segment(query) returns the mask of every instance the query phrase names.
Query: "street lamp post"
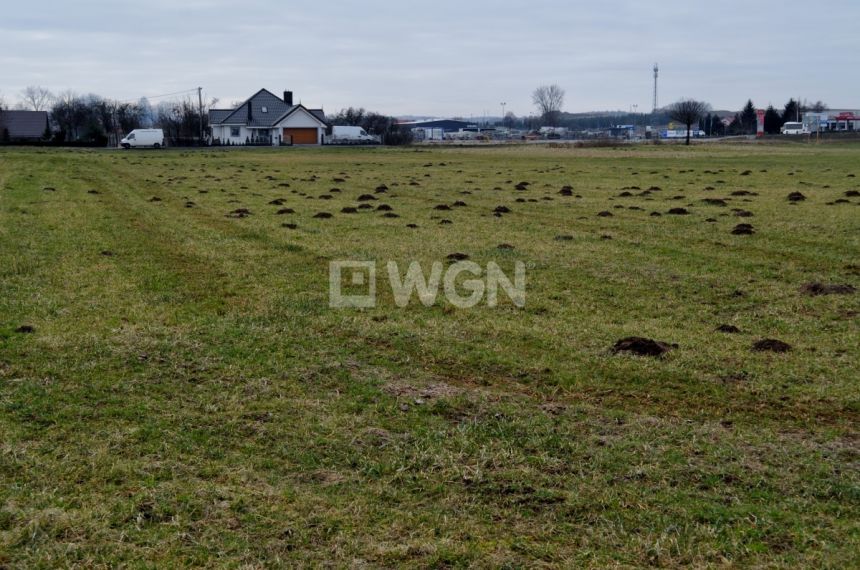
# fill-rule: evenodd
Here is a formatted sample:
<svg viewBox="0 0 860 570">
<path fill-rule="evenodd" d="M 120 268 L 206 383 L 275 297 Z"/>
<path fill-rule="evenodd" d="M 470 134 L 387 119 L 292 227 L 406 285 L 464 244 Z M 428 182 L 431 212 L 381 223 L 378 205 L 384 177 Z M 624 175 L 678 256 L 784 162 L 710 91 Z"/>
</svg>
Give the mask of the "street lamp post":
<svg viewBox="0 0 860 570">
<path fill-rule="evenodd" d="M 502 113 L 502 123 L 504 126 L 505 112 L 505 108 L 507 104 L 506 102 L 501 102 L 500 105 L 501 105 Z"/>
</svg>

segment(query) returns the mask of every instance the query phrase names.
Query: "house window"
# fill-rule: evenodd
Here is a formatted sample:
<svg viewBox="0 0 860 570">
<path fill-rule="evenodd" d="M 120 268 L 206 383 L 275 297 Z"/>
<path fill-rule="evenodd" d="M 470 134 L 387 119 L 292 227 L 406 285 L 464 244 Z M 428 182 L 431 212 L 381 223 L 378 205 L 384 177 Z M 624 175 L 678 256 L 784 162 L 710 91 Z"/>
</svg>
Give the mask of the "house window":
<svg viewBox="0 0 860 570">
<path fill-rule="evenodd" d="M 230 132 L 230 136 L 233 137 L 239 137 L 240 135 L 240 128 L 238 127 L 231 127 Z"/>
<path fill-rule="evenodd" d="M 261 109 L 262 113 L 267 113 L 267 107 L 265 106 L 264 105 Z"/>
</svg>

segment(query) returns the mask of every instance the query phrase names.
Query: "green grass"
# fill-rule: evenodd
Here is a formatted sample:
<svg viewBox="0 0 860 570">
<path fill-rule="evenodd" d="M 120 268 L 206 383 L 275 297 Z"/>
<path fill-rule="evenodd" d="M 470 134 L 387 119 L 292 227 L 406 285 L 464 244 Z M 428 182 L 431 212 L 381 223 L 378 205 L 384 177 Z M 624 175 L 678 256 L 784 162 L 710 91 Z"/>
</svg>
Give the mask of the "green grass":
<svg viewBox="0 0 860 570">
<path fill-rule="evenodd" d="M 366 567 L 540 567 L 685 566 L 850 567 L 860 564 L 859 295 L 803 296 L 799 287 L 811 281 L 860 285 L 860 198 L 828 205 L 859 185 L 860 145 L 718 145 L 629 149 L 359 149 L 108 152 L 2 149 L 0 157 L 0 567 L 264 567 L 322 565 Z M 434 306 L 396 307 L 383 272 L 385 261 L 442 261 L 453 251 L 512 270 L 515 260 L 527 265 L 527 305 L 456 309 L 441 297 Z M 328 262 L 343 259 L 378 261 L 378 307 L 336 310 L 328 307 Z M 634 334 L 679 345 L 660 360 L 611 353 L 615 340 Z M 388 203 L 400 218 L 384 218 L 379 212 L 339 213 L 382 182 L 390 188 L 375 204 Z M 788 354 L 753 352 L 752 342 L 775 337 L 794 346 Z M 627 186 L 662 188 L 648 195 L 618 196 Z M 730 235 L 735 223 L 753 223 L 754 236 Z M 739 335 L 714 332 L 719 324 L 736 324 Z M 791 206 L 786 195 L 802 191 L 809 199 Z M 458 200 L 468 206 L 434 211 L 433 206 Z M 239 220 L 225 215 L 238 207 L 253 213 Z M 727 198 L 729 206 L 706 205 L 702 198 Z M 513 210 L 499 219 L 491 213 L 500 204 Z M 750 210 L 753 218 L 735 218 L 731 208 Z M 687 216 L 666 215 L 671 207 L 687 207 Z M 14 332 L 21 324 L 35 327 L 32 334 Z M 577 197 L 557 194 L 568 183 Z"/>
</svg>

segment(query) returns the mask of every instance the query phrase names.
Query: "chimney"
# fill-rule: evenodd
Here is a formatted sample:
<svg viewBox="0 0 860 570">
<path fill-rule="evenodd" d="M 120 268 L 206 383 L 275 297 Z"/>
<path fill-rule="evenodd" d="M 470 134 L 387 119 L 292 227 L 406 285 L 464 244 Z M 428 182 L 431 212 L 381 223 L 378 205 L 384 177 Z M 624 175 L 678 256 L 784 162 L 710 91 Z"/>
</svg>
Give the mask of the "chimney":
<svg viewBox="0 0 860 570">
<path fill-rule="evenodd" d="M 292 91 L 284 91 L 283 96 L 284 102 L 289 106 L 293 106 L 293 95 Z"/>
</svg>

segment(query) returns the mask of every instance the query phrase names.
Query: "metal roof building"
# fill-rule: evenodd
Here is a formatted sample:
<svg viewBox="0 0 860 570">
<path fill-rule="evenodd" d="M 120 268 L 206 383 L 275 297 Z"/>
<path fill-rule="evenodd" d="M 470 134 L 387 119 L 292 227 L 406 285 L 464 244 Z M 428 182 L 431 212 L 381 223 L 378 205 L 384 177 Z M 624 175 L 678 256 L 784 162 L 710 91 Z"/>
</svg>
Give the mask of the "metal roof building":
<svg viewBox="0 0 860 570">
<path fill-rule="evenodd" d="M 48 113 L 44 111 L 2 110 L 0 113 L 0 138 L 7 138 L 11 141 L 36 140 L 41 139 L 49 125 L 48 120 Z"/>
</svg>

